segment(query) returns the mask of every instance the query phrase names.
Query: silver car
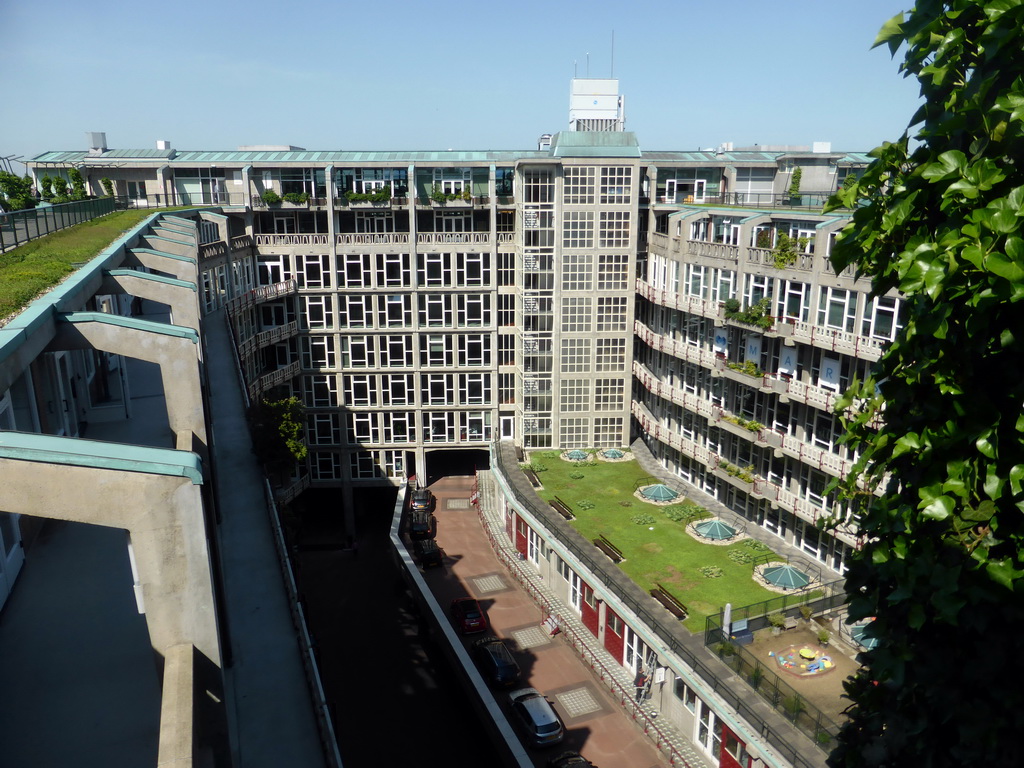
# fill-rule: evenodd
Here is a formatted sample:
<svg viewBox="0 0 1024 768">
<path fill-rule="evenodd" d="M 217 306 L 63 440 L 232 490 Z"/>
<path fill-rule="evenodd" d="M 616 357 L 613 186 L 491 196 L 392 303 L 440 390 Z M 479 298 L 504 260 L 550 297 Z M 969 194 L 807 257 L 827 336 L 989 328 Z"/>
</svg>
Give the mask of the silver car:
<svg viewBox="0 0 1024 768">
<path fill-rule="evenodd" d="M 550 702 L 540 692 L 533 688 L 523 688 L 510 693 L 509 697 L 514 715 L 514 719 L 526 735 L 531 745 L 539 747 L 552 745 L 562 742 L 564 731 L 561 721 Z"/>
</svg>

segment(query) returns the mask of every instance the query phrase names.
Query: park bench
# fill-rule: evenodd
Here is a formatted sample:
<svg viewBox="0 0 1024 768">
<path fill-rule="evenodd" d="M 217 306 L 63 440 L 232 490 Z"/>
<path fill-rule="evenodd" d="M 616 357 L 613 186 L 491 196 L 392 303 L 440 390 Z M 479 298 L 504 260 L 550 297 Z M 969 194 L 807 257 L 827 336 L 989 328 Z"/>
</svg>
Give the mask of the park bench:
<svg viewBox="0 0 1024 768">
<path fill-rule="evenodd" d="M 666 589 L 660 583 L 656 583 L 656 588 L 650 590 L 650 595 L 678 619 L 683 620 L 688 616 L 688 608 L 676 598 Z"/>
<path fill-rule="evenodd" d="M 570 506 L 565 502 L 556 497 L 553 500 L 549 501 L 551 507 L 566 520 L 572 520 L 576 518 Z"/>
<path fill-rule="evenodd" d="M 524 469 L 523 472 L 534 488 L 538 488 L 541 487 L 541 483 L 537 474 L 533 471 L 528 469 Z"/>
<path fill-rule="evenodd" d="M 595 546 L 616 563 L 623 561 L 625 559 L 621 551 L 605 537 L 602 535 L 592 540 Z"/>
</svg>

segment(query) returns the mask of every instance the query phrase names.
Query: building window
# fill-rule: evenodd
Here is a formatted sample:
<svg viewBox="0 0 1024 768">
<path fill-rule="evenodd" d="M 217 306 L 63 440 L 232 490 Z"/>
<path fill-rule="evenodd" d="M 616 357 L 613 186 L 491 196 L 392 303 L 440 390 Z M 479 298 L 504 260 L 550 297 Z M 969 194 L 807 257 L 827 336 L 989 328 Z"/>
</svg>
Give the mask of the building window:
<svg viewBox="0 0 1024 768">
<path fill-rule="evenodd" d="M 379 296 L 379 304 L 378 327 L 410 327 L 412 323 L 411 294 L 394 294 L 385 296 Z"/>
<path fill-rule="evenodd" d="M 338 413 L 328 413 L 316 412 L 310 414 L 308 422 L 310 443 L 314 445 L 336 445 L 341 443 L 340 417 Z"/>
<path fill-rule="evenodd" d="M 618 379 L 596 379 L 595 386 L 594 411 L 609 411 L 622 410 L 625 406 L 625 381 Z"/>
<path fill-rule="evenodd" d="M 376 384 L 376 376 L 367 374 L 344 376 L 345 400 L 347 405 L 360 407 L 373 406 L 377 405 L 378 390 Z"/>
<path fill-rule="evenodd" d="M 562 379 L 560 383 L 560 407 L 563 412 L 582 412 L 590 410 L 591 384 L 590 379 L 566 380 Z"/>
<path fill-rule="evenodd" d="M 334 336 L 324 335 L 301 337 L 301 360 L 302 367 L 309 370 L 330 369 L 336 368 L 335 341 Z"/>
<path fill-rule="evenodd" d="M 381 378 L 381 396 L 382 404 L 386 406 L 401 405 L 414 405 L 414 393 L 413 374 L 383 374 Z"/>
<path fill-rule="evenodd" d="M 584 418 L 574 418 L 570 419 L 561 419 L 559 426 L 559 440 L 561 449 L 588 448 L 593 444 L 590 435 L 589 420 Z"/>
<path fill-rule="evenodd" d="M 684 280 L 685 288 L 685 294 L 691 296 L 699 298 L 705 298 L 707 287 L 707 276 L 708 268 L 702 265 L 687 263 L 685 266 L 685 276 Z"/>
<path fill-rule="evenodd" d="M 596 363 L 595 370 L 599 372 L 623 372 L 626 364 L 626 339 L 596 339 Z"/>
<path fill-rule="evenodd" d="M 627 324 L 627 297 L 597 297 L 597 331 L 625 331 Z"/>
<path fill-rule="evenodd" d="M 490 374 L 484 373 L 472 373 L 468 374 L 459 374 L 459 388 L 460 400 L 463 404 L 472 405 L 485 405 L 490 403 L 491 396 L 490 391 Z"/>
<path fill-rule="evenodd" d="M 629 246 L 630 236 L 630 213 L 626 211 L 604 211 L 600 213 L 599 248 L 621 248 Z"/>
<path fill-rule="evenodd" d="M 777 304 L 776 316 L 803 322 L 808 322 L 810 303 L 810 285 L 799 281 L 785 280 L 782 283 L 782 289 Z"/>
<path fill-rule="evenodd" d="M 301 296 L 303 307 L 303 315 L 307 329 L 324 329 L 333 327 L 333 303 L 332 296 L 314 295 L 312 296 Z"/>
<path fill-rule="evenodd" d="M 856 315 L 858 294 L 854 291 L 826 286 L 821 286 L 820 291 L 819 304 L 817 321 L 819 326 L 836 329 L 850 333 L 854 331 Z"/>
<path fill-rule="evenodd" d="M 375 367 L 375 350 L 372 336 L 344 336 L 340 338 L 341 352 L 341 369 L 367 367 Z"/>
<path fill-rule="evenodd" d="M 553 171 L 549 169 L 525 169 L 523 173 L 523 193 L 524 203 L 554 203 L 554 178 Z"/>
<path fill-rule="evenodd" d="M 591 340 L 584 338 L 563 338 L 561 341 L 560 368 L 561 373 L 580 373 L 590 371 Z"/>
<path fill-rule="evenodd" d="M 607 615 L 607 621 L 606 625 L 607 629 L 617 636 L 622 636 L 623 628 L 623 623 L 620 617 L 608 610 Z"/>
<path fill-rule="evenodd" d="M 628 264 L 629 258 L 627 254 L 600 254 L 598 258 L 597 290 L 628 290 Z"/>
<path fill-rule="evenodd" d="M 490 255 L 486 253 L 461 253 L 456 255 L 456 285 L 462 287 L 488 286 L 491 280 L 490 273 L 491 269 L 490 262 Z"/>
<path fill-rule="evenodd" d="M 382 476 L 373 453 L 369 451 L 358 451 L 350 454 L 350 468 L 352 479 L 372 479 Z"/>
<path fill-rule="evenodd" d="M 341 455 L 337 453 L 324 451 L 316 451 L 311 453 L 311 469 L 312 479 L 319 480 L 338 480 L 342 479 L 341 463 Z"/>
<path fill-rule="evenodd" d="M 751 274 L 747 274 L 744 292 L 744 306 L 749 307 L 759 302 L 764 298 L 773 298 L 774 278 L 765 275 Z"/>
<path fill-rule="evenodd" d="M 348 413 L 348 442 L 352 445 L 356 445 L 379 442 L 376 413 Z"/>
<path fill-rule="evenodd" d="M 410 367 L 413 363 L 413 337 L 409 335 L 400 335 L 396 336 L 380 336 L 380 367 Z"/>
<path fill-rule="evenodd" d="M 889 341 L 893 341 L 902 325 L 899 319 L 900 302 L 898 298 L 881 296 L 875 298 L 866 309 L 862 325 L 862 334 L 869 337 Z"/>
<path fill-rule="evenodd" d="M 419 321 L 420 325 L 428 327 L 451 326 L 453 322 L 452 295 L 448 294 L 429 294 L 420 296 L 421 306 L 420 304 Z"/>
<path fill-rule="evenodd" d="M 589 211 L 566 211 L 563 215 L 563 248 L 593 248 L 593 213 Z"/>
<path fill-rule="evenodd" d="M 696 694 L 693 689 L 686 685 L 681 678 L 676 677 L 674 683 L 674 690 L 675 696 L 683 702 L 687 709 L 694 713 L 698 700 Z"/>
<path fill-rule="evenodd" d="M 381 414 L 383 423 L 382 428 L 383 440 L 388 443 L 397 442 L 414 442 L 416 438 L 415 415 L 411 412 L 400 412 L 386 411 Z"/>
<path fill-rule="evenodd" d="M 372 307 L 373 296 L 369 294 L 350 294 L 348 295 L 339 295 L 339 327 L 344 328 L 367 328 L 372 327 L 372 320 L 373 316 Z"/>
<path fill-rule="evenodd" d="M 588 297 L 562 297 L 561 302 L 561 332 L 566 333 L 582 333 L 591 332 L 593 308 L 592 299 Z"/>
<path fill-rule="evenodd" d="M 593 272 L 593 254 L 586 253 L 584 254 L 567 254 L 562 257 L 562 290 L 592 290 L 593 284 L 592 276 Z"/>
<path fill-rule="evenodd" d="M 378 255 L 377 278 L 377 287 L 411 287 L 412 283 L 411 277 L 410 254 L 386 254 Z"/>
<path fill-rule="evenodd" d="M 452 366 L 454 362 L 453 337 L 448 334 L 433 334 L 420 337 L 424 348 L 421 353 L 421 365 L 428 366 Z"/>
<path fill-rule="evenodd" d="M 712 273 L 712 298 L 718 301 L 725 301 L 734 297 L 736 288 L 736 271 L 715 268 Z"/>
<path fill-rule="evenodd" d="M 422 377 L 423 385 L 422 390 L 422 403 L 426 405 L 456 405 L 455 398 L 454 374 L 429 374 Z"/>
<path fill-rule="evenodd" d="M 594 447 L 599 448 L 617 448 L 622 446 L 624 442 L 623 433 L 623 419 L 618 417 L 598 417 L 594 419 Z"/>
<path fill-rule="evenodd" d="M 595 199 L 594 189 L 596 175 L 594 167 L 567 166 L 563 168 L 563 203 L 567 205 L 589 205 L 594 203 Z"/>
<path fill-rule="evenodd" d="M 700 717 L 697 726 L 697 741 L 703 749 L 710 753 L 716 762 L 721 758 L 721 724 L 716 715 L 707 704 L 700 701 Z"/>
<path fill-rule="evenodd" d="M 357 254 L 347 253 L 338 255 L 338 286 L 344 288 L 350 288 L 369 287 L 372 274 L 371 267 L 371 256 L 367 254 Z"/>
<path fill-rule="evenodd" d="M 296 280 L 299 288 L 331 288 L 331 276 L 329 264 L 329 256 L 325 254 L 306 254 L 297 258 Z"/>
<path fill-rule="evenodd" d="M 600 200 L 601 204 L 629 204 L 631 194 L 631 167 L 603 167 L 601 171 L 601 183 Z"/>
<path fill-rule="evenodd" d="M 338 399 L 337 378 L 333 375 L 310 375 L 302 377 L 303 387 L 303 400 L 306 406 L 312 408 L 337 407 L 339 403 Z"/>
</svg>

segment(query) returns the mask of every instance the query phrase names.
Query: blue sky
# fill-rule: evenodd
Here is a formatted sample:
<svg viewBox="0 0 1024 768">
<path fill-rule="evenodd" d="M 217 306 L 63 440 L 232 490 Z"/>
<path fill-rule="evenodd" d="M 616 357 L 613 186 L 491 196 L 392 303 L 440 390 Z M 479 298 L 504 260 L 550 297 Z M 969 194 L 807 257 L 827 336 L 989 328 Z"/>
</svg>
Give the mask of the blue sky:
<svg viewBox="0 0 1024 768">
<path fill-rule="evenodd" d="M 689 150 L 731 141 L 737 146 L 831 141 L 834 150 L 867 150 L 902 133 L 919 100 L 916 81 L 903 79 L 886 48 L 869 49 L 882 23 L 909 5 L 909 0 L 788 0 L 772 3 L 761 0 L 634 0 L 628 3 L 526 0 L 515 3 L 462 2 L 320 2 L 181 0 L 170 4 L 119 0 L 0 0 L 0 60 L 5 118 L 0 123 L 0 155 L 32 156 L 46 150 L 85 149 L 85 131 L 105 131 L 111 148 L 144 148 L 163 138 L 179 149 L 229 149 L 248 144 L 289 144 L 319 150 L 531 149 L 540 134 L 567 126 L 569 80 L 573 76 L 618 77 L 625 98 L 627 123 L 645 150 Z"/>
</svg>

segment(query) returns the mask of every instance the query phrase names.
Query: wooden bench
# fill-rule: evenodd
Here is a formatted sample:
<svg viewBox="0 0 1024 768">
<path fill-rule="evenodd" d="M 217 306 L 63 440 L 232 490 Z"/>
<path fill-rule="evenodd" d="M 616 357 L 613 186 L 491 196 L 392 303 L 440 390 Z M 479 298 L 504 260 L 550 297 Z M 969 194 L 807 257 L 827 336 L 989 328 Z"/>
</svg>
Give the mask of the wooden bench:
<svg viewBox="0 0 1024 768">
<path fill-rule="evenodd" d="M 533 471 L 528 469 L 524 469 L 523 472 L 534 488 L 538 488 L 541 487 L 541 483 L 537 474 Z"/>
<path fill-rule="evenodd" d="M 522 448 L 516 445 L 515 449 L 515 453 L 517 461 L 521 462 L 525 462 L 525 454 Z"/>
<path fill-rule="evenodd" d="M 595 546 L 616 563 L 623 561 L 625 559 L 621 551 L 616 547 L 605 537 L 602 535 L 592 540 Z"/>
<path fill-rule="evenodd" d="M 683 620 L 688 616 L 688 609 L 666 589 L 660 583 L 656 583 L 656 589 L 650 589 L 650 595 L 678 619 Z"/>
<path fill-rule="evenodd" d="M 567 504 L 556 498 L 548 503 L 549 505 L 560 515 L 566 520 L 573 520 L 575 517 L 571 509 Z"/>
</svg>

